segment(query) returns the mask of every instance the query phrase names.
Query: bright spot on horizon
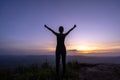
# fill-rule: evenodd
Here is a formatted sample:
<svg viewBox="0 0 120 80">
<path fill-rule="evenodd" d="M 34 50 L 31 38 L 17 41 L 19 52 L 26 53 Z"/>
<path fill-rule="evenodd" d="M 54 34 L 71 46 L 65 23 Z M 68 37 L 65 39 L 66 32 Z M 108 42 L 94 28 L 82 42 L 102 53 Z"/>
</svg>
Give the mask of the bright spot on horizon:
<svg viewBox="0 0 120 80">
<path fill-rule="evenodd" d="M 74 49 L 81 53 L 86 53 L 84 54 L 88 53 L 92 53 L 94 50 L 98 50 L 99 48 L 99 47 L 92 44 L 88 44 L 80 43 L 82 44 L 75 45 L 70 48 L 73 49 Z"/>
<path fill-rule="evenodd" d="M 82 45 L 78 47 L 77 50 L 91 50 L 93 49 L 89 46 Z"/>
<path fill-rule="evenodd" d="M 92 48 L 92 47 L 84 45 L 82 45 L 78 47 L 78 50 L 81 52 L 86 54 L 91 53 L 93 49 Z"/>
</svg>

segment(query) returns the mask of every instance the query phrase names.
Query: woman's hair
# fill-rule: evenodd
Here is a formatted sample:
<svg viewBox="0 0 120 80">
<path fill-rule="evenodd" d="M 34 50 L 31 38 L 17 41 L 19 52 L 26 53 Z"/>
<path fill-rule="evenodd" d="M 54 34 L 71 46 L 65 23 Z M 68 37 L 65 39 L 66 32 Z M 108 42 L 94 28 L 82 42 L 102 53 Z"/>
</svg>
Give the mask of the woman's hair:
<svg viewBox="0 0 120 80">
<path fill-rule="evenodd" d="M 60 26 L 59 28 L 59 32 L 62 33 L 63 33 L 64 29 L 63 26 Z"/>
</svg>

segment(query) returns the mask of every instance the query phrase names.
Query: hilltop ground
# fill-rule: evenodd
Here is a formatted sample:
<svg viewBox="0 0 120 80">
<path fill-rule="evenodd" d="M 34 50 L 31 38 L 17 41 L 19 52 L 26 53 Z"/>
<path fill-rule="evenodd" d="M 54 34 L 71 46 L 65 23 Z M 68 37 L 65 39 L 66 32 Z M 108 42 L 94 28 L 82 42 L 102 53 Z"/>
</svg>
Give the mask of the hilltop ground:
<svg viewBox="0 0 120 80">
<path fill-rule="evenodd" d="M 63 78 L 61 72 L 60 73 L 59 80 L 120 80 L 120 65 L 118 64 L 92 64 L 82 63 L 74 62 L 71 62 L 67 63 L 67 72 L 65 76 Z M 22 66 L 20 66 L 14 69 L 1 69 L 0 72 L 0 80 L 56 80 L 55 67 L 51 67 L 47 62 L 45 63 L 40 66 L 39 66 L 35 64 L 32 65 L 28 67 Z"/>
</svg>

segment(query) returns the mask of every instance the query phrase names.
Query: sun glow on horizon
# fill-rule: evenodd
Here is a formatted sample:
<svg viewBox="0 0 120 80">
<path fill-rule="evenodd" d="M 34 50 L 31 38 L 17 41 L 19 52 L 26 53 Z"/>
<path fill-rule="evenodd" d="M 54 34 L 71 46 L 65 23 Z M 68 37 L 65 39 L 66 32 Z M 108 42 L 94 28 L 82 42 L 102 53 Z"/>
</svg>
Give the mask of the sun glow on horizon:
<svg viewBox="0 0 120 80">
<path fill-rule="evenodd" d="M 79 46 L 74 46 L 73 48 L 80 52 L 81 53 L 92 53 L 93 51 L 97 49 L 97 48 L 92 46 L 86 45 L 81 45 Z"/>
<path fill-rule="evenodd" d="M 69 54 L 69 51 L 74 51 L 74 54 L 78 53 L 79 54 L 85 54 L 88 55 L 86 54 L 100 53 L 105 53 L 116 52 L 120 52 L 120 46 L 119 45 L 120 43 L 116 42 L 112 43 L 96 43 L 88 42 L 90 43 L 86 42 L 83 42 L 79 43 L 75 43 L 68 45 L 66 45 L 66 49 L 68 52 Z M 53 45 L 49 46 L 45 46 L 43 47 L 39 46 L 30 48 L 37 51 L 41 51 L 41 50 L 45 52 L 55 52 L 55 46 Z"/>
</svg>

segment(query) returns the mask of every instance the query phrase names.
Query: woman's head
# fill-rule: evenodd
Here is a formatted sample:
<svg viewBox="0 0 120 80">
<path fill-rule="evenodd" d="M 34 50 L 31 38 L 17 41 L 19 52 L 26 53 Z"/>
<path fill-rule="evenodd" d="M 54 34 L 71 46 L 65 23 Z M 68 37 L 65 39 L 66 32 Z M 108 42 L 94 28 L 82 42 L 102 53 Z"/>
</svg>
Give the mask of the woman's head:
<svg viewBox="0 0 120 80">
<path fill-rule="evenodd" d="M 60 26 L 59 28 L 59 32 L 62 33 L 63 33 L 64 29 L 63 26 Z"/>
</svg>

